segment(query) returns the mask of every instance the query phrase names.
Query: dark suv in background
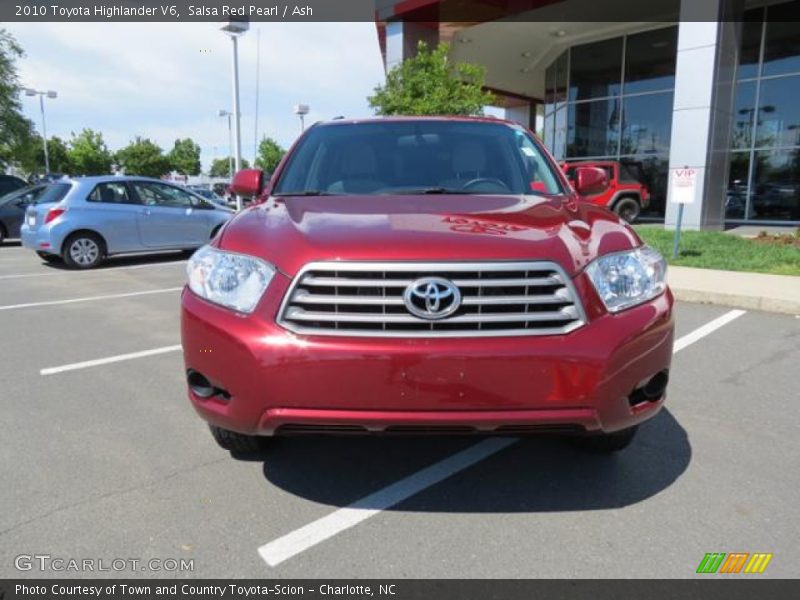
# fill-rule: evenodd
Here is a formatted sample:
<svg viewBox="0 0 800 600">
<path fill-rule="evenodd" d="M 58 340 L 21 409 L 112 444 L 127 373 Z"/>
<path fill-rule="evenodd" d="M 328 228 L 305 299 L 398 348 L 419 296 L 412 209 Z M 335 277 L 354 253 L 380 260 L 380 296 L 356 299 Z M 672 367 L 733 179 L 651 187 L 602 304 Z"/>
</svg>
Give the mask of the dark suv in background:
<svg viewBox="0 0 800 600">
<path fill-rule="evenodd" d="M 3 196 L 11 192 L 26 186 L 28 185 L 25 181 L 15 176 L 0 174 L 0 196 Z"/>
<path fill-rule="evenodd" d="M 42 184 L 18 188 L 0 197 L 0 244 L 10 238 L 19 238 L 21 229 L 27 208 L 39 201 L 50 202 L 56 202 L 63 198 L 64 194 L 59 187 L 46 184 Z"/>
</svg>

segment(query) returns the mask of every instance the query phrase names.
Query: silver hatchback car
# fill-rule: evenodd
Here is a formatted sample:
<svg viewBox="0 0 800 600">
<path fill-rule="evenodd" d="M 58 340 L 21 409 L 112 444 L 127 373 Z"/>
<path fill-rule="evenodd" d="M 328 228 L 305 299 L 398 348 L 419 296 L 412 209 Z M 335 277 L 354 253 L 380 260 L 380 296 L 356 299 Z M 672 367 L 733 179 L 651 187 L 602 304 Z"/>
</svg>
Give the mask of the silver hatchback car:
<svg viewBox="0 0 800 600">
<path fill-rule="evenodd" d="M 53 203 L 37 203 L 28 207 L 21 230 L 22 245 L 35 251 L 46 261 L 63 260 L 69 267 L 85 269 L 97 266 L 108 256 L 117 254 L 166 250 L 192 250 L 205 244 L 233 214 L 232 210 L 217 206 L 186 189 L 151 178 L 119 176 L 98 176 L 94 177 L 65 178 L 49 185 L 64 187 L 60 202 Z"/>
</svg>

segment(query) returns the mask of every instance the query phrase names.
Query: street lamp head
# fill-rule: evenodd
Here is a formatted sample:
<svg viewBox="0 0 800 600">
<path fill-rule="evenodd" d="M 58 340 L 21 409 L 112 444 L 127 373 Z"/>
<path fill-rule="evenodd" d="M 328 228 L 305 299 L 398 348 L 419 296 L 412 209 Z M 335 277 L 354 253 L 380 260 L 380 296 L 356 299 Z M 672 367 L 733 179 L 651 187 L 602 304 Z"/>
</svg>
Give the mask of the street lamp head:
<svg viewBox="0 0 800 600">
<path fill-rule="evenodd" d="M 249 21 L 246 19 L 237 19 L 232 17 L 227 20 L 222 22 L 220 29 L 224 32 L 230 35 L 236 35 L 236 36 L 244 34 L 249 28 Z"/>
<path fill-rule="evenodd" d="M 299 116 L 303 116 L 308 114 L 310 110 L 309 106 L 305 104 L 299 104 L 294 106 L 293 110 L 295 114 Z"/>
<path fill-rule="evenodd" d="M 219 109 L 217 112 L 218 116 L 221 117 L 229 116 L 231 113 L 228 111 L 223 109 Z"/>
<path fill-rule="evenodd" d="M 58 96 L 57 92 L 52 90 L 48 90 L 46 94 L 48 98 L 54 99 Z"/>
<path fill-rule="evenodd" d="M 35 89 L 31 88 L 25 88 L 24 91 L 26 96 L 33 96 L 37 94 L 37 92 Z"/>
</svg>

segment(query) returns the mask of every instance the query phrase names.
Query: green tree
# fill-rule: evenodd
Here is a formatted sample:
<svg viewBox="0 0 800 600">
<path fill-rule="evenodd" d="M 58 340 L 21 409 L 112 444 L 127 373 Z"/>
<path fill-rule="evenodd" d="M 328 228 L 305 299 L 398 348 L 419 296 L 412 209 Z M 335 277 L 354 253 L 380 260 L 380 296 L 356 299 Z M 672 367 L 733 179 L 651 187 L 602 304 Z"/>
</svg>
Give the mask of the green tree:
<svg viewBox="0 0 800 600">
<path fill-rule="evenodd" d="M 72 175 L 99 175 L 111 173 L 112 156 L 103 139 L 102 134 L 91 129 L 85 128 L 78 135 L 73 132 L 69 144 L 68 159 Z"/>
<path fill-rule="evenodd" d="M 230 158 L 228 157 L 214 159 L 209 170 L 209 176 L 214 177 L 229 177 L 229 170 Z M 245 169 L 250 167 L 249 162 L 243 158 L 242 161 L 241 168 Z"/>
<path fill-rule="evenodd" d="M 71 174 L 71 166 L 69 160 L 69 152 L 66 142 L 59 137 L 55 136 L 48 139 L 48 158 L 51 172 L 58 173 Z M 42 160 L 44 160 L 44 151 L 42 147 Z"/>
<path fill-rule="evenodd" d="M 169 157 L 165 155 L 160 147 L 149 139 L 137 136 L 128 146 L 117 151 L 115 158 L 118 165 L 124 169 L 126 175 L 137 175 L 158 178 L 170 171 L 171 167 L 171 162 Z"/>
<path fill-rule="evenodd" d="M 7 168 L 10 164 L 19 162 L 19 156 L 30 143 L 34 134 L 33 123 L 22 115 L 19 97 L 19 83 L 16 68 L 16 59 L 23 56 L 23 51 L 12 36 L 4 29 L 0 29 L 0 170 Z"/>
<path fill-rule="evenodd" d="M 485 68 L 471 63 L 452 63 L 448 57 L 449 46 L 443 42 L 431 51 L 424 42 L 420 42 L 415 56 L 394 67 L 387 73 L 385 85 L 376 87 L 372 96 L 368 97 L 368 102 L 378 115 L 483 115 L 483 107 L 493 102 L 492 94 L 484 90 Z"/>
<path fill-rule="evenodd" d="M 19 155 L 20 166 L 26 173 L 44 173 L 45 162 L 44 157 L 44 150 L 42 138 L 38 135 L 34 135 Z M 66 142 L 57 136 L 48 138 L 48 156 L 50 168 L 50 172 L 55 173 L 72 174 L 72 170 L 69 157 L 69 150 Z"/>
<path fill-rule="evenodd" d="M 258 149 L 258 155 L 255 161 L 255 166 L 271 174 L 276 168 L 286 152 L 273 138 L 268 137 L 264 137 L 259 144 Z"/>
<path fill-rule="evenodd" d="M 176 139 L 173 147 L 169 154 L 169 158 L 173 170 L 184 175 L 199 175 L 201 171 L 201 163 L 200 159 L 201 149 L 190 137 L 185 139 Z"/>
</svg>

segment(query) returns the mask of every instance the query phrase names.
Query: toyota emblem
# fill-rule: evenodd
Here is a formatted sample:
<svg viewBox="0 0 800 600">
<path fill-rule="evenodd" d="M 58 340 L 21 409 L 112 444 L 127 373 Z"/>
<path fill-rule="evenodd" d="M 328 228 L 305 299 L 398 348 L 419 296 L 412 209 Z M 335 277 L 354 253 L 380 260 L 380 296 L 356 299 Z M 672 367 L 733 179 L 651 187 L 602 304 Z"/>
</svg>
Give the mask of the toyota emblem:
<svg viewBox="0 0 800 600">
<path fill-rule="evenodd" d="M 435 320 L 442 319 L 453 314 L 459 307 L 461 303 L 461 294 L 457 286 L 452 282 L 446 279 L 437 277 L 429 277 L 415 280 L 406 288 L 403 298 L 406 307 L 411 314 L 427 320 Z"/>
</svg>

